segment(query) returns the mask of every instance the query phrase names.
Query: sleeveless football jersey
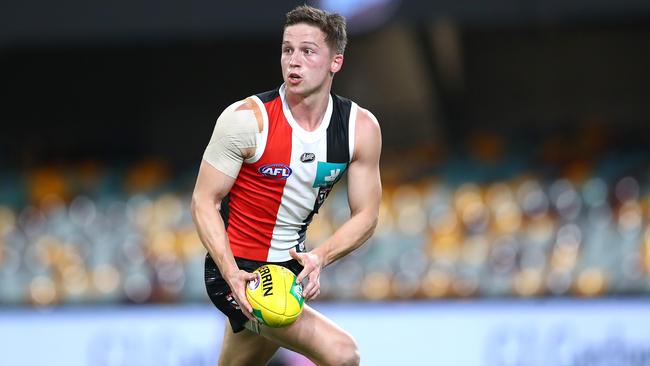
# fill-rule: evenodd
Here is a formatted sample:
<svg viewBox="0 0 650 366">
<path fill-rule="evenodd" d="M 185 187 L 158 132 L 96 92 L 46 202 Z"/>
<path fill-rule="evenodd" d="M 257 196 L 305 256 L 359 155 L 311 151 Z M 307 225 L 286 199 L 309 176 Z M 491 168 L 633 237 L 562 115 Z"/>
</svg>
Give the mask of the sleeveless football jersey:
<svg viewBox="0 0 650 366">
<path fill-rule="evenodd" d="M 354 128 L 358 106 L 350 100 L 331 94 L 324 119 L 316 130 L 308 131 L 299 126 L 292 116 L 284 97 L 284 85 L 278 89 L 252 96 L 262 112 L 264 129 L 258 137 L 255 156 L 244 161 L 230 193 L 222 203 L 221 210 L 233 254 L 237 257 L 259 261 L 278 262 L 290 260 L 289 249 L 294 247 L 299 252 L 304 251 L 305 236 L 308 225 L 334 186 L 344 174 L 350 162 L 354 148 Z"/>
</svg>

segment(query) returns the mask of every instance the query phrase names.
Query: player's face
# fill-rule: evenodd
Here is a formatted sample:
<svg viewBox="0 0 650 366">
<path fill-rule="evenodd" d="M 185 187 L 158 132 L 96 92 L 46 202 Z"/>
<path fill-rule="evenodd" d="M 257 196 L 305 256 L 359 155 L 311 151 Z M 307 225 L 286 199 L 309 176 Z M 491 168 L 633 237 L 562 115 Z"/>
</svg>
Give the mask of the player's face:
<svg viewBox="0 0 650 366">
<path fill-rule="evenodd" d="M 331 84 L 331 75 L 339 70 L 342 64 L 343 56 L 331 50 L 325 40 L 325 34 L 317 27 L 302 23 L 286 27 L 283 36 L 281 62 L 283 77 L 288 92 L 305 96 Z"/>
</svg>

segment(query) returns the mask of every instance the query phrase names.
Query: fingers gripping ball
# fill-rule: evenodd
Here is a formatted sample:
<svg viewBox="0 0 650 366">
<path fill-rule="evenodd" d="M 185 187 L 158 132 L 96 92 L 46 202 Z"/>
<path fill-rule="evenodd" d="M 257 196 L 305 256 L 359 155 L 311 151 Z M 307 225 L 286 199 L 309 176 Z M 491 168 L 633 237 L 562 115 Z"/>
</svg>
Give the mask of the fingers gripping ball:
<svg viewBox="0 0 650 366">
<path fill-rule="evenodd" d="M 301 312 L 303 307 L 302 286 L 296 283 L 296 277 L 291 271 L 284 267 L 277 265 L 268 264 L 260 267 L 252 273 L 258 274 L 256 279 L 248 282 L 246 290 L 246 295 L 249 302 L 253 309 L 253 314 L 259 321 L 268 326 L 276 328 L 290 325 L 297 319 Z"/>
</svg>

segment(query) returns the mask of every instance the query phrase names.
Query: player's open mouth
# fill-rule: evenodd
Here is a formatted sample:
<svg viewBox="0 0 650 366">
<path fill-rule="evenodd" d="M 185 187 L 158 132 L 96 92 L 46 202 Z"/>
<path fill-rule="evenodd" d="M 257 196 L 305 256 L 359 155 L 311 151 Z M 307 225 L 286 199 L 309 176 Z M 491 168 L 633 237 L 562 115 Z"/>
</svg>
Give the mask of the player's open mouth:
<svg viewBox="0 0 650 366">
<path fill-rule="evenodd" d="M 298 74 L 294 73 L 290 73 L 288 76 L 289 83 L 290 82 L 296 84 L 300 82 L 302 79 L 302 77 Z"/>
</svg>

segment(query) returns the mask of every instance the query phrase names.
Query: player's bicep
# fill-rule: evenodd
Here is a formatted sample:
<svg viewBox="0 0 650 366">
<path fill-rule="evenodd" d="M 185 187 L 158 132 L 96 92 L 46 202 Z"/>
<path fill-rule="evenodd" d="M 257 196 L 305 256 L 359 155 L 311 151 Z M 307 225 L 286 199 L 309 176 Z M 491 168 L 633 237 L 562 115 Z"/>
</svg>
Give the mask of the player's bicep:
<svg viewBox="0 0 650 366">
<path fill-rule="evenodd" d="M 381 199 L 382 190 L 379 166 L 379 162 L 381 151 L 381 132 L 376 119 L 369 112 L 360 113 L 357 122 L 357 126 L 354 158 L 350 165 L 348 175 L 348 198 L 350 207 L 353 214 L 362 210 L 367 209 L 373 212 L 378 212 Z"/>
<path fill-rule="evenodd" d="M 207 161 L 202 160 L 200 167 L 193 194 L 193 204 L 200 203 L 209 203 L 218 205 L 231 189 L 235 181 L 235 179 L 225 174 L 211 165 Z"/>
</svg>

